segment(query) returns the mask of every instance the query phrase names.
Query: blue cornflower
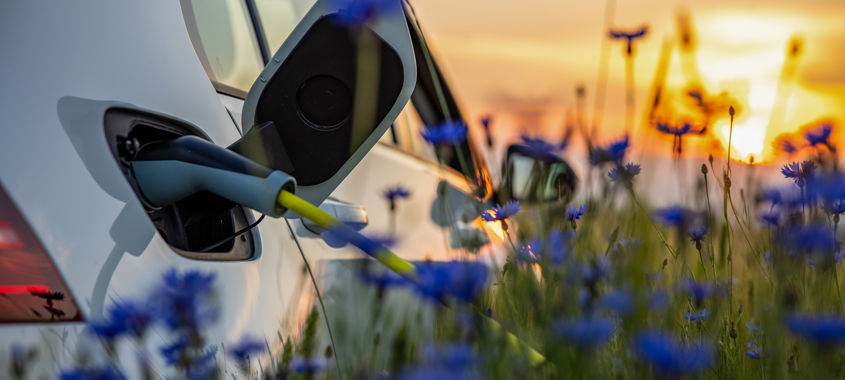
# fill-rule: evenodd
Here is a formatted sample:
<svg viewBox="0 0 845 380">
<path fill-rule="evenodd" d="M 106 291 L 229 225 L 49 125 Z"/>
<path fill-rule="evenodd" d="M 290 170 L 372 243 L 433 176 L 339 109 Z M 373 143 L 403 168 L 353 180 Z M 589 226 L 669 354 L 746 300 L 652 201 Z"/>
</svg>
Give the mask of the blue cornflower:
<svg viewBox="0 0 845 380">
<path fill-rule="evenodd" d="M 590 151 L 589 158 L 590 163 L 595 166 L 610 162 L 612 163 L 621 164 L 624 157 L 629 146 L 629 137 L 627 134 L 619 140 L 612 142 L 605 147 L 595 147 Z"/>
<path fill-rule="evenodd" d="M 663 133 L 675 136 L 676 138 L 680 138 L 687 134 L 702 134 L 706 131 L 706 127 L 696 128 L 694 129 L 692 124 L 688 123 L 684 123 L 680 126 L 675 126 L 667 123 L 658 122 L 656 125 L 657 130 Z"/>
<path fill-rule="evenodd" d="M 691 90 L 687 92 L 687 96 L 688 96 L 696 100 L 696 101 L 699 105 L 704 103 L 704 96 L 700 90 Z"/>
<path fill-rule="evenodd" d="M 218 371 L 218 367 L 215 358 L 215 350 L 201 350 L 192 346 L 191 339 L 185 335 L 180 335 L 177 339 L 170 344 L 160 348 L 160 352 L 165 361 L 168 365 L 180 368 L 185 370 L 187 379 L 206 379 L 215 377 Z"/>
<path fill-rule="evenodd" d="M 254 338 L 248 336 L 243 338 L 237 343 L 228 349 L 229 354 L 233 356 L 237 361 L 242 362 L 248 361 L 251 356 L 258 354 L 267 349 L 264 343 Z"/>
<path fill-rule="evenodd" d="M 402 372 L 398 378 L 402 380 L 417 380 L 440 379 L 469 380 L 480 379 L 476 366 L 476 358 L 473 348 L 468 345 L 462 344 L 453 344 L 439 347 L 427 347 L 423 349 L 421 364 Z"/>
<path fill-rule="evenodd" d="M 638 29 L 633 31 L 609 30 L 609 36 L 611 39 L 624 40 L 626 41 L 626 54 L 630 57 L 633 53 L 633 42 L 637 40 L 646 36 L 648 31 L 648 26 L 643 26 Z"/>
<path fill-rule="evenodd" d="M 829 123 L 824 123 L 815 130 L 808 130 L 804 132 L 804 136 L 807 142 L 810 146 L 823 145 L 830 146 L 829 138 L 830 139 L 833 126 Z"/>
<path fill-rule="evenodd" d="M 151 299 L 152 307 L 158 320 L 174 330 L 183 328 L 198 329 L 209 323 L 213 322 L 218 318 L 219 310 L 213 299 L 214 291 L 215 274 L 192 270 L 181 273 L 174 269 L 165 273 L 162 284 L 155 290 Z"/>
<path fill-rule="evenodd" d="M 466 138 L 467 134 L 467 125 L 461 121 L 448 121 L 436 126 L 427 126 L 420 132 L 423 138 L 430 143 L 437 146 L 456 145 L 463 142 Z"/>
<path fill-rule="evenodd" d="M 583 349 L 593 349 L 601 346 L 607 343 L 614 335 L 616 328 L 614 321 L 608 318 L 590 317 L 582 317 L 563 320 L 556 322 L 554 326 L 555 333 L 564 340 Z"/>
<path fill-rule="evenodd" d="M 396 202 L 398 199 L 409 198 L 411 194 L 409 190 L 400 185 L 396 185 L 385 190 L 382 194 L 388 201 L 390 209 L 390 211 L 395 211 L 396 207 Z"/>
<path fill-rule="evenodd" d="M 559 266 L 569 257 L 571 248 L 570 243 L 574 237 L 574 233 L 571 231 L 552 230 L 545 241 L 538 239 L 534 239 L 526 243 L 520 245 L 517 249 L 517 258 L 525 262 L 534 263 L 538 262 L 542 259 L 546 259 L 554 265 Z"/>
<path fill-rule="evenodd" d="M 689 322 L 698 322 L 706 320 L 710 315 L 710 311 L 706 309 L 702 309 L 696 312 L 688 312 L 684 314 L 684 319 Z"/>
<path fill-rule="evenodd" d="M 213 360 L 213 354 L 207 353 L 204 357 L 206 358 L 205 362 L 193 367 L 186 369 L 186 380 L 202 380 L 215 379 L 219 377 L 220 371 L 217 365 Z"/>
<path fill-rule="evenodd" d="M 574 231 L 567 231 L 554 230 L 549 233 L 547 241 L 548 241 L 547 247 L 542 251 L 544 256 L 548 258 L 553 265 L 558 266 L 571 256 L 571 244 L 575 237 Z"/>
<path fill-rule="evenodd" d="M 705 226 L 700 225 L 692 227 L 688 230 L 688 234 L 691 242 L 695 243 L 696 249 L 701 251 L 701 244 L 710 230 Z"/>
<path fill-rule="evenodd" d="M 293 372 L 299 374 L 313 374 L 321 372 L 325 369 L 327 365 L 327 361 L 320 357 L 306 358 L 302 357 L 298 357 L 291 360 L 290 367 Z"/>
<path fill-rule="evenodd" d="M 382 270 L 375 273 L 376 271 L 365 269 L 361 269 L 358 273 L 359 279 L 363 282 L 374 286 L 378 289 L 382 289 L 395 286 L 399 287 L 408 284 L 408 280 L 391 271 L 386 271 Z"/>
<path fill-rule="evenodd" d="M 215 359 L 215 352 L 211 350 L 199 350 L 191 345 L 191 339 L 185 335 L 181 335 L 174 341 L 168 345 L 160 347 L 160 352 L 165 361 L 169 365 L 185 369 L 187 379 L 207 379 L 215 375 L 218 370 Z"/>
<path fill-rule="evenodd" d="M 542 241 L 539 239 L 534 239 L 526 243 L 519 244 L 516 248 L 516 257 L 521 261 L 529 263 L 538 263 L 544 246 Z"/>
<path fill-rule="evenodd" d="M 700 226 L 695 226 L 690 228 L 688 232 L 691 242 L 700 243 L 704 240 L 705 237 L 709 232 L 708 228 L 705 226 L 698 225 Z"/>
<path fill-rule="evenodd" d="M 787 229 L 782 233 L 776 236 L 777 241 L 787 248 L 794 252 L 806 254 L 832 252 L 836 249 L 838 243 L 834 238 L 832 229 L 822 224 L 812 224 L 808 225 L 798 226 Z"/>
<path fill-rule="evenodd" d="M 760 348 L 758 344 L 756 343 L 756 339 L 753 339 L 747 343 L 748 350 L 746 351 L 746 355 L 749 359 L 758 360 L 760 359 Z"/>
<path fill-rule="evenodd" d="M 516 215 L 521 211 L 521 208 L 518 201 L 513 200 L 508 202 L 503 206 L 498 204 L 492 209 L 487 210 L 481 214 L 481 218 L 485 221 L 489 222 L 496 221 L 501 221 Z"/>
<path fill-rule="evenodd" d="M 753 334 L 758 334 L 762 331 L 760 327 L 756 325 L 751 322 L 748 322 L 746 325 L 747 329 Z"/>
<path fill-rule="evenodd" d="M 766 227 L 775 228 L 780 225 L 780 213 L 776 211 L 771 211 L 769 212 L 765 212 L 759 215 L 759 219 Z"/>
<path fill-rule="evenodd" d="M 761 190 L 757 195 L 757 202 L 769 202 L 773 206 L 780 204 L 782 202 L 783 198 L 781 191 L 778 188 L 769 187 Z"/>
<path fill-rule="evenodd" d="M 394 0 L 332 0 L 333 5 L 341 9 L 330 17 L 335 21 L 340 24 L 346 25 L 359 26 L 367 22 L 376 18 L 395 2 Z"/>
<path fill-rule="evenodd" d="M 621 316 L 627 316 L 633 311 L 634 303 L 631 292 L 626 290 L 619 290 L 605 294 L 602 298 L 601 303 L 603 307 L 616 313 Z"/>
<path fill-rule="evenodd" d="M 845 201 L 839 201 L 829 204 L 828 203 L 825 207 L 828 213 L 833 214 L 840 215 L 844 213 L 845 213 Z"/>
<path fill-rule="evenodd" d="M 804 161 L 801 163 L 793 162 L 786 165 L 781 169 L 782 174 L 787 178 L 793 179 L 794 183 L 800 187 L 803 187 L 812 174 L 815 166 L 814 161 Z"/>
<path fill-rule="evenodd" d="M 666 225 L 682 228 L 689 225 L 697 215 L 697 213 L 681 206 L 673 206 L 658 210 L 654 214 L 655 219 L 659 222 Z"/>
<path fill-rule="evenodd" d="M 400 185 L 395 185 L 397 186 L 390 187 L 381 194 L 388 200 L 392 203 L 397 199 L 409 198 L 411 194 L 409 190 Z"/>
<path fill-rule="evenodd" d="M 693 299 L 695 306 L 701 306 L 706 299 L 720 294 L 725 289 L 719 284 L 701 282 L 697 282 L 688 278 L 683 284 L 683 287 Z"/>
<path fill-rule="evenodd" d="M 610 264 L 606 256 L 600 256 L 586 264 L 581 267 L 581 279 L 587 287 L 591 287 L 610 274 Z"/>
<path fill-rule="evenodd" d="M 414 287 L 422 296 L 438 302 L 443 301 L 449 297 L 453 297 L 460 301 L 470 301 L 486 287 L 488 275 L 488 267 L 482 263 L 467 261 L 450 261 L 448 262 L 428 262 L 417 267 L 417 275 Z"/>
<path fill-rule="evenodd" d="M 630 162 L 623 166 L 617 166 L 613 168 L 608 172 L 608 176 L 612 181 L 617 182 L 621 181 L 625 182 L 629 182 L 633 180 L 633 178 L 641 172 L 641 166 L 638 164 L 630 163 Z"/>
<path fill-rule="evenodd" d="M 580 289 L 578 293 L 577 299 L 577 303 L 580 308 L 584 310 L 586 314 L 591 314 L 593 310 L 593 304 L 594 298 L 591 292 L 586 289 Z"/>
<path fill-rule="evenodd" d="M 63 370 L 59 375 L 60 380 L 123 380 L 127 378 L 118 370 L 108 365 L 97 368 L 80 368 L 69 370 Z"/>
<path fill-rule="evenodd" d="M 832 346 L 845 345 L 845 318 L 837 315 L 813 315 L 794 313 L 786 316 L 786 325 L 791 332 L 815 344 L 822 346 Z"/>
<path fill-rule="evenodd" d="M 160 352 L 166 363 L 172 366 L 178 365 L 185 362 L 189 357 L 189 338 L 184 335 L 179 335 L 174 341 L 164 346 L 160 347 Z"/>
<path fill-rule="evenodd" d="M 153 322 L 153 317 L 150 313 L 148 308 L 132 302 L 119 302 L 110 307 L 106 320 L 97 322 L 93 322 L 89 325 L 93 333 L 103 339 L 108 340 L 112 340 L 122 335 L 127 334 L 137 337 L 141 337 L 144 333 L 149 325 Z"/>
<path fill-rule="evenodd" d="M 668 377 L 677 377 L 702 371 L 711 366 L 713 362 L 715 349 L 711 342 L 701 342 L 686 344 L 665 333 L 656 331 L 645 331 L 636 335 L 634 339 L 634 351 L 641 360 L 651 365 L 655 372 Z"/>
<path fill-rule="evenodd" d="M 790 154 L 794 154 L 798 149 L 798 148 L 791 140 L 785 139 L 781 141 L 780 140 L 779 148 L 785 153 Z"/>
<path fill-rule="evenodd" d="M 813 176 L 812 180 L 813 186 L 809 188 L 807 199 L 812 200 L 816 198 L 820 199 L 827 211 L 832 214 L 842 214 L 845 210 L 845 173 L 837 172 Z"/>
<path fill-rule="evenodd" d="M 356 231 L 348 225 L 343 224 L 339 224 L 324 232 L 321 236 L 329 246 L 336 247 L 342 247 L 347 244 L 351 244 L 370 256 L 376 256 L 382 251 L 395 244 L 397 240 L 392 236 L 378 236 L 374 235 L 366 236 Z"/>
<path fill-rule="evenodd" d="M 489 132 L 492 120 L 492 116 L 490 115 L 485 115 L 480 118 L 480 121 L 484 129 Z"/>
<path fill-rule="evenodd" d="M 544 159 L 555 158 L 559 152 L 565 148 L 565 145 L 559 144 L 554 144 L 542 138 L 534 138 L 523 134 L 520 137 L 522 145 L 526 147 L 526 152 L 532 157 L 539 159 Z"/>
<path fill-rule="evenodd" d="M 586 210 L 584 203 L 577 208 L 573 205 L 569 207 L 567 215 L 567 220 L 574 224 L 575 222 L 581 218 L 584 214 Z"/>
</svg>

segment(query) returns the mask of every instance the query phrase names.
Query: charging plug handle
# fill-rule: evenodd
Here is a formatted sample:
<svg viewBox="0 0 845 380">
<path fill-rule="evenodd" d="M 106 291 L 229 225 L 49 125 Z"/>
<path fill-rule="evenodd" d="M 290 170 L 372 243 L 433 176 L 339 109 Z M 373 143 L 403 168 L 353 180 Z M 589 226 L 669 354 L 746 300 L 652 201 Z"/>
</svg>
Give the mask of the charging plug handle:
<svg viewBox="0 0 845 380">
<path fill-rule="evenodd" d="M 132 173 L 139 189 L 146 201 L 155 206 L 166 206 L 198 192 L 207 191 L 249 208 L 274 217 L 280 217 L 287 209 L 276 201 L 280 191 L 295 192 L 296 186 L 295 179 L 284 172 L 269 169 L 227 149 L 195 136 L 183 136 L 175 139 L 147 144 L 141 147 L 130 164 Z"/>
</svg>

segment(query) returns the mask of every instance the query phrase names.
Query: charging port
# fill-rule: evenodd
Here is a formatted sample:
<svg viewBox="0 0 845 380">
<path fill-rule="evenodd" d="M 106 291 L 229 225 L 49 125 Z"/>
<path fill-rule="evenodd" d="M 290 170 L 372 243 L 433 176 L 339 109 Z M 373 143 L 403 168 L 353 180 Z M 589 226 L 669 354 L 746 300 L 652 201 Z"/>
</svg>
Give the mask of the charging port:
<svg viewBox="0 0 845 380">
<path fill-rule="evenodd" d="M 201 192 L 164 207 L 154 207 L 145 203 L 145 208 L 149 217 L 163 239 L 180 255 L 194 259 L 209 260 L 224 260 L 229 261 L 250 259 L 254 253 L 254 242 L 252 233 L 245 233 L 218 245 L 217 244 L 250 225 L 251 221 L 243 207 L 209 192 Z M 140 199 L 145 202 L 130 173 L 130 163 L 140 147 L 150 143 L 165 141 L 188 135 L 205 137 L 189 125 L 150 114 L 127 109 L 111 109 L 106 112 L 104 119 L 105 135 L 113 156 Z"/>
</svg>

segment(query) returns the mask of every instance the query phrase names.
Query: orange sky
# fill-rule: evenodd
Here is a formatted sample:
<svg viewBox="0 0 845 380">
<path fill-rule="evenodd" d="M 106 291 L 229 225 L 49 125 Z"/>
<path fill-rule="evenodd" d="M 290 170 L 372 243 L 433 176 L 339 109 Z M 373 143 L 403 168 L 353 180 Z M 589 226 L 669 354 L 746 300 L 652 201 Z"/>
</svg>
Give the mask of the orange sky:
<svg viewBox="0 0 845 380">
<path fill-rule="evenodd" d="M 734 128 L 734 156 L 760 155 L 778 133 L 793 130 L 806 123 L 826 116 L 845 121 L 845 22 L 845 1 L 834 0 L 770 1 L 695 1 L 639 0 L 615 2 L 614 25 L 630 28 L 650 24 L 650 34 L 637 48 L 635 67 L 637 115 L 642 120 L 663 43 L 673 41 L 677 33 L 676 14 L 687 9 L 698 38 L 697 62 L 708 93 L 729 91 L 742 109 Z M 489 111 L 496 116 L 495 131 L 500 134 L 523 130 L 533 134 L 559 135 L 565 114 L 575 112 L 575 87 L 582 82 L 587 88 L 587 122 L 592 114 L 602 44 L 605 1 L 497 0 L 413 0 L 424 27 L 450 81 L 471 119 Z M 606 103 L 599 139 L 607 140 L 623 134 L 625 110 L 625 67 L 622 43 L 612 42 L 608 51 L 609 67 Z M 805 42 L 797 64 L 794 83 L 788 87 L 783 120 L 771 132 L 767 130 L 789 39 L 799 34 Z M 678 92 L 686 81 L 676 48 L 670 62 L 667 80 Z M 709 132 L 711 144 L 726 145 L 727 121 L 715 123 Z M 669 154 L 672 138 L 651 138 L 646 145 L 638 134 L 640 144 Z M 707 153 L 705 138 L 692 138 L 703 141 L 695 151 Z"/>
</svg>

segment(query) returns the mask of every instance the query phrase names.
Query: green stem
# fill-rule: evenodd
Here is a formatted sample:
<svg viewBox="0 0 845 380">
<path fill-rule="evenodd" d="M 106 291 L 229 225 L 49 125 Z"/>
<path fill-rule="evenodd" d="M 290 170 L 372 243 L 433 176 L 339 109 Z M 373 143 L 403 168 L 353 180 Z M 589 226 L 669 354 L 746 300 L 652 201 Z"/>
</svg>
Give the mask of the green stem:
<svg viewBox="0 0 845 380">
<path fill-rule="evenodd" d="M 706 170 L 706 166 L 702 166 L 705 171 L 701 172 L 704 178 L 705 186 L 705 192 L 708 211 L 708 219 L 711 223 L 714 220 L 709 192 L 709 185 L 708 178 Z M 713 275 L 714 280 L 718 277 L 716 271 L 714 250 L 711 237 L 708 242 L 710 259 Z"/>
</svg>

